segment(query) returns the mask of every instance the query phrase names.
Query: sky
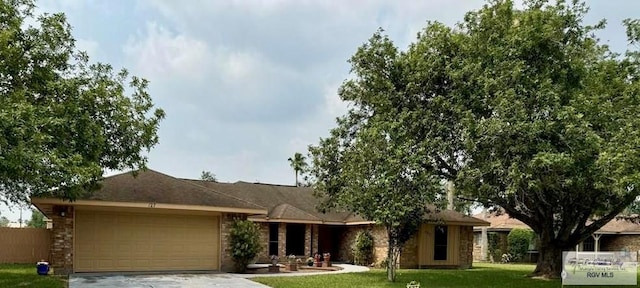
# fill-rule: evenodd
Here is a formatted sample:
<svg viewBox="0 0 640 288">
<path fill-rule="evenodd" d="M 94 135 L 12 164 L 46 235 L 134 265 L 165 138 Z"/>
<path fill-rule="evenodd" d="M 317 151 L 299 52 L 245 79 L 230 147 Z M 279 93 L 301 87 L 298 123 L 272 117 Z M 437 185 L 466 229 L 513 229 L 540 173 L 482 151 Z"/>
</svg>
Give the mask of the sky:
<svg viewBox="0 0 640 288">
<path fill-rule="evenodd" d="M 167 113 L 159 128 L 159 144 L 148 153 L 150 169 L 183 178 L 198 178 L 203 170 L 214 172 L 219 182 L 241 181 L 286 184 L 295 184 L 294 173 L 287 160 L 296 152 L 306 154 L 308 145 L 318 143 L 335 125 L 335 118 L 345 113 L 348 105 L 339 99 L 337 92 L 342 82 L 349 77 L 349 58 L 380 27 L 400 48 L 405 49 L 429 20 L 452 25 L 462 20 L 465 12 L 480 8 L 485 1 L 471 0 L 388 1 L 290 0 L 221 0 L 217 1 L 135 0 L 62 0 L 37 2 L 39 12 L 64 12 L 72 26 L 77 48 L 86 51 L 93 61 L 109 63 L 116 69 L 126 68 L 134 75 L 150 80 L 149 92 L 155 104 Z M 595 23 L 605 17 L 609 26 L 597 35 L 619 53 L 626 50 L 626 38 L 621 20 L 640 16 L 640 1 L 624 1 L 595 0 L 587 2 L 591 9 L 585 23 Z M 0 206 L 0 214 L 12 220 L 18 220 L 19 209 Z M 28 220 L 29 212 L 22 216 Z"/>
</svg>

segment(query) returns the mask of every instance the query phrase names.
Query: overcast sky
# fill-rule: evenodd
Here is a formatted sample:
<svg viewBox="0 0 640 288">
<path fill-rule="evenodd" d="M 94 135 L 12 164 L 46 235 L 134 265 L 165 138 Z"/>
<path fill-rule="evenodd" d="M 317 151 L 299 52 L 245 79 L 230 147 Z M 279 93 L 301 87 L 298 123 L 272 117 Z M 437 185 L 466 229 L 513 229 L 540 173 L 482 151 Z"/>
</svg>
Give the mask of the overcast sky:
<svg viewBox="0 0 640 288">
<path fill-rule="evenodd" d="M 461 20 L 466 11 L 479 8 L 485 2 L 476 0 L 380 1 L 336 1 L 274 0 L 252 1 L 229 0 L 211 1 L 179 1 L 175 0 L 139 1 L 124 0 L 114 1 L 64 0 L 60 1 L 39 1 L 40 11 L 66 13 L 79 49 L 87 51 L 92 60 L 109 63 L 116 68 L 126 68 L 133 74 L 150 80 L 149 91 L 155 104 L 165 110 L 167 117 L 161 123 L 159 131 L 160 142 L 149 154 L 149 168 L 177 177 L 198 178 L 202 170 L 212 171 L 222 182 L 242 181 L 287 184 L 294 184 L 294 173 L 286 160 L 296 152 L 306 153 L 308 145 L 317 143 L 334 125 L 334 119 L 345 112 L 346 106 L 337 96 L 337 89 L 349 73 L 348 58 L 381 26 L 399 47 L 405 48 L 429 19 L 451 25 Z M 608 19 L 608 28 L 598 35 L 620 53 L 626 49 L 625 34 L 621 24 L 622 19 L 640 16 L 640 1 L 594 1 L 589 1 L 591 11 L 586 22 L 593 23 L 602 18 Z M 3 206 L 0 211 L 12 220 L 18 220 L 18 210 L 9 211 Z"/>
</svg>

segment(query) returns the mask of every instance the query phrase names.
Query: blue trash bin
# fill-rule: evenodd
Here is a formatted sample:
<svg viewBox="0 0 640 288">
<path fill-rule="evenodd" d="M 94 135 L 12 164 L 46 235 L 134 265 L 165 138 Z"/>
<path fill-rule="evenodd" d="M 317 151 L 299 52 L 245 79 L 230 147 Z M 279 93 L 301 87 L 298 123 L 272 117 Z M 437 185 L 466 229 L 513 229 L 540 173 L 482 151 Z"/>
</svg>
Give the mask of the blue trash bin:
<svg viewBox="0 0 640 288">
<path fill-rule="evenodd" d="M 44 261 L 39 261 L 41 262 L 37 262 L 37 273 L 40 275 L 47 275 L 49 271 L 49 263 Z"/>
</svg>

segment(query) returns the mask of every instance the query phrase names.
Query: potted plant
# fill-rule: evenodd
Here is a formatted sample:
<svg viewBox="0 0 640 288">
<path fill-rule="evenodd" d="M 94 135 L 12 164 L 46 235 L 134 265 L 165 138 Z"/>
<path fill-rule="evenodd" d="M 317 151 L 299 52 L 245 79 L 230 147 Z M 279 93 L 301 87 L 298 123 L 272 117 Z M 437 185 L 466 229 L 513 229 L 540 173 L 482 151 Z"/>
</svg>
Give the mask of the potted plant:
<svg viewBox="0 0 640 288">
<path fill-rule="evenodd" d="M 324 253 L 323 256 L 323 267 L 331 267 L 330 256 L 331 256 L 330 253 Z"/>
<path fill-rule="evenodd" d="M 270 256 L 271 264 L 269 267 L 269 272 L 279 272 L 279 268 L 281 268 L 276 264 L 278 264 L 279 258 L 277 255 L 272 255 Z"/>
<path fill-rule="evenodd" d="M 288 260 L 289 260 L 287 265 L 288 265 L 287 267 L 289 271 L 297 271 L 297 257 L 293 254 L 292 254 L 288 256 Z"/>
<path fill-rule="evenodd" d="M 314 256 L 314 262 L 316 267 L 321 267 L 322 265 L 321 260 L 320 262 L 321 255 L 318 253 L 317 252 Z"/>
<path fill-rule="evenodd" d="M 314 258 L 313 257 L 309 257 L 307 260 L 307 265 L 309 266 L 313 266 L 314 262 Z"/>
</svg>

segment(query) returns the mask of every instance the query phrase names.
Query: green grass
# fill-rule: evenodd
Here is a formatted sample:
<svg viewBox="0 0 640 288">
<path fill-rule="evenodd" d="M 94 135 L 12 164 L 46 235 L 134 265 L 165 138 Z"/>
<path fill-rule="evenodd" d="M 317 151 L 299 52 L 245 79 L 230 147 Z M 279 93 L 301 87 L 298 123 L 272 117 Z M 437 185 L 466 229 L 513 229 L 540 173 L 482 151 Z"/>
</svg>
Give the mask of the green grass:
<svg viewBox="0 0 640 288">
<path fill-rule="evenodd" d="M 400 269 L 397 273 L 397 279 L 395 283 L 391 283 L 386 280 L 386 271 L 377 269 L 362 273 L 355 273 L 289 277 L 265 277 L 251 279 L 254 281 L 278 288 L 297 287 L 329 287 L 333 288 L 350 287 L 392 287 L 405 288 L 407 283 L 414 280 L 420 283 L 422 287 L 529 287 L 552 287 L 556 288 L 562 287 L 561 280 L 557 279 L 552 280 L 534 279 L 526 276 L 534 270 L 534 265 L 524 264 L 502 264 L 474 263 L 474 268 L 465 270 L 438 270 L 434 269 L 414 270 Z"/>
<path fill-rule="evenodd" d="M 42 276 L 37 274 L 35 264 L 0 264 L 0 287 L 27 287 L 50 288 L 58 288 L 67 287 L 67 282 L 66 278 L 51 275 L 47 276 Z"/>
</svg>

